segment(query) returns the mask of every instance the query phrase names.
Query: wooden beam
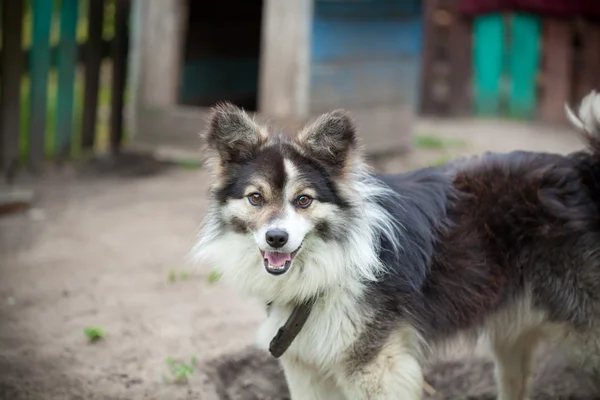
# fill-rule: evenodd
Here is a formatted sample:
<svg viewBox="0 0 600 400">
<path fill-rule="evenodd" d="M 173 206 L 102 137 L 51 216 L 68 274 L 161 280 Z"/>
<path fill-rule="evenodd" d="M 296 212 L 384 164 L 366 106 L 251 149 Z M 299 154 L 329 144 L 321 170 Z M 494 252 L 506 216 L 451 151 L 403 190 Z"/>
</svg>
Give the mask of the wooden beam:
<svg viewBox="0 0 600 400">
<path fill-rule="evenodd" d="M 313 8 L 313 0 L 265 0 L 263 4 L 263 22 L 259 85 L 259 111 L 268 116 L 290 121 L 301 120 L 307 117 L 309 112 L 310 62 L 311 39 Z"/>
</svg>

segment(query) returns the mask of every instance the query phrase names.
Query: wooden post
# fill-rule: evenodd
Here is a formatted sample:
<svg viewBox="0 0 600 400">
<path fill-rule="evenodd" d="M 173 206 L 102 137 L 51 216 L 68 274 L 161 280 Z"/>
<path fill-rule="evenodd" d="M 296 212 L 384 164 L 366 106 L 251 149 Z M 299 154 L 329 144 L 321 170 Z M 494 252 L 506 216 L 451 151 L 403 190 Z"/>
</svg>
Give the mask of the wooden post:
<svg viewBox="0 0 600 400">
<path fill-rule="evenodd" d="M 310 58 L 313 5 L 313 0 L 265 0 L 263 4 L 263 22 L 259 86 L 259 111 L 266 116 L 292 122 L 300 121 L 308 116 L 309 89 L 310 83 Z"/>
<path fill-rule="evenodd" d="M 23 60 L 21 46 L 22 40 L 23 0 L 3 1 L 2 8 L 2 32 L 3 42 L 2 57 L 0 66 L 2 85 L 0 104 L 0 168 L 5 174 L 10 175 L 14 172 L 19 156 L 20 116 L 22 111 L 20 107 L 20 91 Z"/>
<path fill-rule="evenodd" d="M 182 56 L 187 13 L 186 0 L 141 0 L 145 3 L 143 7 L 142 28 L 140 32 L 140 59 L 138 63 L 141 80 L 138 86 L 140 91 L 138 100 L 146 107 L 161 107 L 175 106 L 178 102 L 178 90 L 180 83 Z"/>
</svg>

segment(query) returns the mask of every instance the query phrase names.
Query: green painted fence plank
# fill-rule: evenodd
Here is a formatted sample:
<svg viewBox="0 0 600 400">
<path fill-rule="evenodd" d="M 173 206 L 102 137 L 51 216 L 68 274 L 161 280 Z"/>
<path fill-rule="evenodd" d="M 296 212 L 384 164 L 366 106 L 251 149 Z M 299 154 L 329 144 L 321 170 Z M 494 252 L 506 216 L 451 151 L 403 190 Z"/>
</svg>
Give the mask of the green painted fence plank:
<svg viewBox="0 0 600 400">
<path fill-rule="evenodd" d="M 515 14 L 513 18 L 512 29 L 512 45 L 510 57 L 511 88 L 509 102 L 509 112 L 511 117 L 520 118 L 533 118 L 536 107 L 536 78 L 539 66 L 541 33 L 541 22 L 539 17 L 532 16 L 524 14 Z"/>
<path fill-rule="evenodd" d="M 504 42 L 504 29 L 502 16 L 499 14 L 491 14 L 478 17 L 475 19 L 473 27 L 474 36 L 473 53 L 474 88 L 475 94 L 474 100 L 475 108 L 475 113 L 479 115 L 496 116 L 499 111 L 500 89 L 500 81 L 502 73 L 502 65 Z"/>
<path fill-rule="evenodd" d="M 31 79 L 30 96 L 29 154 L 28 156 L 30 166 L 36 169 L 40 167 L 45 155 L 46 114 L 47 110 L 48 78 L 50 67 L 50 33 L 53 4 L 53 0 L 32 0 L 32 40 L 30 56 L 30 75 Z"/>
<path fill-rule="evenodd" d="M 54 149 L 55 155 L 62 158 L 68 155 L 73 134 L 74 91 L 75 73 L 77 58 L 76 50 L 77 52 L 76 34 L 78 15 L 78 6 L 79 0 L 62 0 L 60 12 L 60 39 L 58 47 L 58 87 L 56 125 L 54 140 Z"/>
</svg>

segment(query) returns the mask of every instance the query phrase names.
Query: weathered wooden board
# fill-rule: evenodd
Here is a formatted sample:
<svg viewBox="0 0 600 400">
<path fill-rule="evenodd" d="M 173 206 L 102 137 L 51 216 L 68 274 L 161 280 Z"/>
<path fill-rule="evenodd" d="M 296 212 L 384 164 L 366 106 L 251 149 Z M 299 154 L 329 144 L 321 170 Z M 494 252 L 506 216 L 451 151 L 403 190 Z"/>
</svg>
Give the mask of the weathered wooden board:
<svg viewBox="0 0 600 400">
<path fill-rule="evenodd" d="M 572 58 L 573 57 L 572 44 L 572 32 L 569 20 L 554 18 L 545 18 L 543 22 L 543 43 L 542 52 L 543 56 L 542 77 L 542 88 L 539 101 L 539 116 L 541 120 L 551 123 L 560 123 L 565 122 L 564 104 L 570 102 L 571 90 Z"/>
</svg>

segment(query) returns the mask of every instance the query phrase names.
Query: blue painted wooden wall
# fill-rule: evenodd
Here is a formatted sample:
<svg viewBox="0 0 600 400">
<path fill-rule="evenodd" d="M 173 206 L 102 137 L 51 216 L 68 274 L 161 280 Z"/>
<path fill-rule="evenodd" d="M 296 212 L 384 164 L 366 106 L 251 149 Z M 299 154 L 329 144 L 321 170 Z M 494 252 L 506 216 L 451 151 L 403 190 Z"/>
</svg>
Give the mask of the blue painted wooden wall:
<svg viewBox="0 0 600 400">
<path fill-rule="evenodd" d="M 334 1 L 318 0 L 315 2 L 311 62 L 311 111 L 316 112 L 337 107 L 360 108 L 371 108 L 380 105 L 402 103 L 415 107 L 418 102 L 418 87 L 422 41 L 422 0 L 374 0 Z"/>
</svg>

